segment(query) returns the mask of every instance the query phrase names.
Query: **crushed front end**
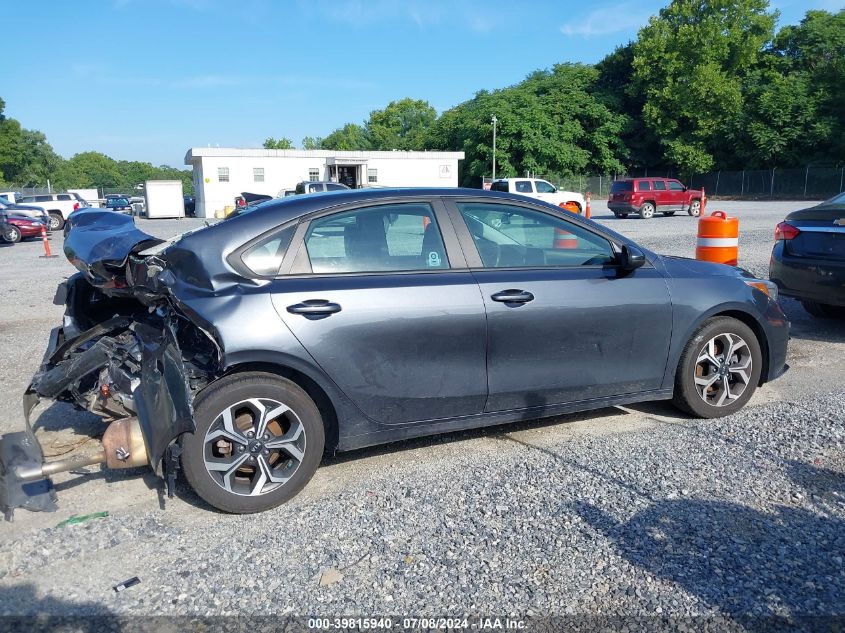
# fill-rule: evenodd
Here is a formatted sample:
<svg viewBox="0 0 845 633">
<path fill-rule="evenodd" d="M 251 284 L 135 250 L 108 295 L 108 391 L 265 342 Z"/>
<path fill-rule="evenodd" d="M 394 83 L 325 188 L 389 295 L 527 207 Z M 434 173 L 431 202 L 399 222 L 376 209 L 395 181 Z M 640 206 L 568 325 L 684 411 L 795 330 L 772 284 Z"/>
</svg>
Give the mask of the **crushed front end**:
<svg viewBox="0 0 845 633">
<path fill-rule="evenodd" d="M 185 316 L 169 288 L 166 259 L 142 252 L 162 242 L 136 229 L 130 217 L 104 212 L 87 212 L 72 225 L 65 242 L 65 253 L 79 271 L 60 285 L 53 303 L 66 306 L 62 325 L 52 330 L 45 356 L 23 397 L 25 429 L 0 438 L 0 507 L 8 520 L 15 509 L 54 510 L 56 501 L 50 475 L 94 464 L 105 464 L 109 469 L 149 466 L 166 481 L 171 495 L 179 462 L 178 436 L 194 430 L 192 402 L 195 394 L 215 371 L 220 354 L 212 337 Z M 45 461 L 31 422 L 32 411 L 42 398 L 61 401 L 102 417 L 104 429 L 99 446 L 57 461 Z"/>
</svg>

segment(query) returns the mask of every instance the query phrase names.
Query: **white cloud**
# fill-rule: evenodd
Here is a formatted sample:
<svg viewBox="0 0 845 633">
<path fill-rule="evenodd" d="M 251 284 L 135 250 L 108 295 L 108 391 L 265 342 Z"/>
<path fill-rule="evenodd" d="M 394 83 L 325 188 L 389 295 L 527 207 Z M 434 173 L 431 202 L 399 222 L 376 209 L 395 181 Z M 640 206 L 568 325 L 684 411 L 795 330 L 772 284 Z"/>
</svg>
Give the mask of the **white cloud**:
<svg viewBox="0 0 845 633">
<path fill-rule="evenodd" d="M 610 34 L 625 31 L 638 29 L 646 24 L 651 14 L 646 12 L 636 3 L 626 2 L 619 4 L 595 9 L 580 20 L 571 21 L 561 26 L 560 30 L 564 35 L 590 37 Z"/>
</svg>

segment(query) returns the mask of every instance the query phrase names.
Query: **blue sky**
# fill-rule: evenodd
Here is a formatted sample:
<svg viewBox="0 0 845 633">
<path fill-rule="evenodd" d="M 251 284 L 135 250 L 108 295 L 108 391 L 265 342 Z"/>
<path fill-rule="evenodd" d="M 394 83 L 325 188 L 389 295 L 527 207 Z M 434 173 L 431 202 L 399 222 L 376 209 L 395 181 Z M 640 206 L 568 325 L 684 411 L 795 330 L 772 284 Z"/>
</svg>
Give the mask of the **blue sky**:
<svg viewBox="0 0 845 633">
<path fill-rule="evenodd" d="M 5 23 L 22 25 L 5 31 L 1 95 L 8 114 L 29 128 L 44 131 L 55 150 L 67 158 L 78 151 L 97 150 L 118 158 L 181 166 L 189 146 L 259 146 L 267 136 L 289 136 L 298 147 L 304 135 L 323 136 L 344 123 L 365 121 L 370 111 L 404 96 L 427 99 L 439 112 L 471 97 L 476 91 L 507 86 L 521 80 L 530 71 L 564 61 L 594 62 L 630 39 L 664 3 L 650 0 L 596 0 L 592 2 L 504 2 L 497 0 L 128 0 L 39 1 L 10 3 L 4 9 Z M 844 0 L 780 0 L 772 5 L 781 12 L 781 24 L 798 22 L 808 8 L 840 9 Z"/>
</svg>

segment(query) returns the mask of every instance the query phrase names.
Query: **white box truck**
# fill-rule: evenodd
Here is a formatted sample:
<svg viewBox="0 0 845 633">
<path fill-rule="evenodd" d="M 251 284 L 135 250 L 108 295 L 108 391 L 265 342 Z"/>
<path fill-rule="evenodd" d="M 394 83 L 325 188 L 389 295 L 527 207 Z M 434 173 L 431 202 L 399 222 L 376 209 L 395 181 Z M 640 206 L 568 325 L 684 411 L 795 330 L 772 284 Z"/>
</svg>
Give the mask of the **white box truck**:
<svg viewBox="0 0 845 633">
<path fill-rule="evenodd" d="M 185 215 L 182 180 L 152 180 L 145 183 L 145 197 L 146 217 L 151 218 L 183 218 Z"/>
</svg>

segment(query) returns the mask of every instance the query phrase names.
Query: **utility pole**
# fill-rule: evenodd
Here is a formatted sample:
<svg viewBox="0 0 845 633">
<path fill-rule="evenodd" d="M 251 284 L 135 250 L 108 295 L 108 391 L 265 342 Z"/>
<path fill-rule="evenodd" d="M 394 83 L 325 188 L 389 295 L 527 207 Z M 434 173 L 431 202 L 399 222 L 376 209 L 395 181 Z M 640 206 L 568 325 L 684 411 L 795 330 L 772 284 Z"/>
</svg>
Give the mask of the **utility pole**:
<svg viewBox="0 0 845 633">
<path fill-rule="evenodd" d="M 492 179 L 495 180 L 496 176 L 496 141 L 497 123 L 497 119 L 494 113 L 491 119 L 493 126 L 493 160 Z"/>
</svg>

